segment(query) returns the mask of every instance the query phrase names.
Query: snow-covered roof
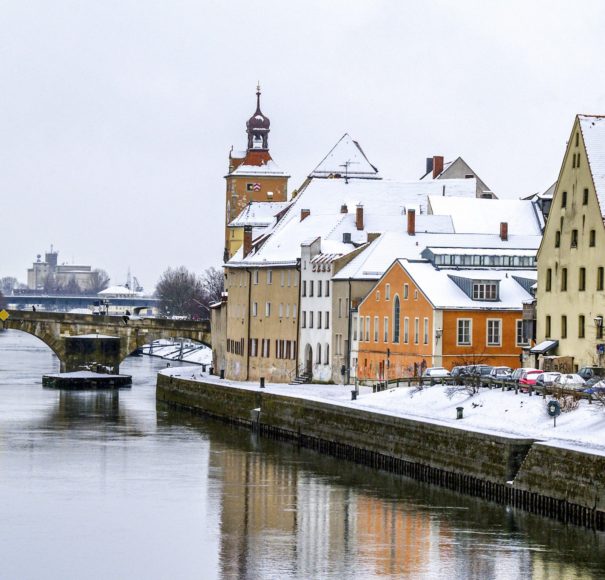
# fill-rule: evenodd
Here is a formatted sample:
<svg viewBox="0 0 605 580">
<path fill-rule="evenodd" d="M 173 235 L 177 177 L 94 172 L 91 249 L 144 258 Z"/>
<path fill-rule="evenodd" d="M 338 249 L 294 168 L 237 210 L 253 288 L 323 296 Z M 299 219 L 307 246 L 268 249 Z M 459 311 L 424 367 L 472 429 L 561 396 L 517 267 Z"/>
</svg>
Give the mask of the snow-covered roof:
<svg viewBox="0 0 605 580">
<path fill-rule="evenodd" d="M 365 178 L 363 179 L 380 179 L 377 168 L 371 164 L 358 143 L 346 133 L 344 135 L 310 174 L 309 177 L 317 177 L 321 178 L 336 177 Z"/>
<path fill-rule="evenodd" d="M 134 291 L 125 286 L 116 285 L 107 288 L 103 290 L 98 293 L 99 296 L 125 296 L 129 297 L 134 296 L 142 296 L 142 293 Z"/>
<path fill-rule="evenodd" d="M 532 202 L 527 200 L 467 198 L 462 199 L 443 196 L 430 195 L 429 200 L 429 211 L 436 215 L 447 215 L 451 216 L 456 233 L 500 233 L 500 222 L 508 223 L 508 235 L 539 235 L 541 231 L 541 223 L 539 213 Z M 444 183 L 443 180 L 436 183 Z"/>
<path fill-rule="evenodd" d="M 538 273 L 534 270 L 498 270 L 488 269 L 484 270 L 438 269 L 428 262 L 416 262 L 405 260 L 399 260 L 399 264 L 405 269 L 418 287 L 435 308 L 444 309 L 513 310 L 521 310 L 523 301 L 529 300 L 531 296 L 515 278 L 519 277 L 536 279 Z M 464 278 L 471 280 L 491 280 L 499 282 L 498 301 L 473 300 L 451 277 Z"/>
<path fill-rule="evenodd" d="M 460 255 L 481 255 L 516 256 L 528 256 L 532 257 L 536 255 L 537 249 L 509 248 L 479 248 L 441 247 L 435 248 L 429 245 L 428 247 L 434 255 L 449 255 L 453 254 Z"/>
<path fill-rule="evenodd" d="M 242 159 L 246 157 L 247 151 L 245 150 L 236 150 L 232 149 L 230 152 L 230 157 L 234 159 Z"/>
<path fill-rule="evenodd" d="M 541 236 L 509 236 L 508 240 L 502 240 L 499 235 L 487 234 L 462 234 L 417 232 L 415 236 L 411 236 L 403 231 L 391 231 L 383 234 L 373 242 L 335 275 L 335 279 L 378 280 L 396 259 L 405 258 L 412 260 L 421 259 L 423 251 L 429 247 L 433 253 L 439 252 L 440 248 L 444 248 L 449 252 L 459 254 L 464 251 L 473 254 L 484 252 L 489 255 L 504 255 L 509 252 L 513 255 L 521 255 L 520 252 L 526 252 L 530 255 L 535 255 L 540 244 Z M 519 276 L 519 270 L 515 270 Z"/>
<path fill-rule="evenodd" d="M 578 115 L 579 122 L 595 189 L 601 208 L 601 212 L 605 217 L 605 116 Z"/>
<path fill-rule="evenodd" d="M 268 227 L 274 222 L 275 216 L 281 212 L 289 206 L 291 202 L 250 202 L 235 219 L 229 223 L 229 227 L 242 227 L 246 226 L 259 227 Z"/>
<path fill-rule="evenodd" d="M 453 232 L 451 221 L 448 217 L 419 214 L 420 209 L 426 208 L 427 196 L 432 193 L 441 193 L 444 182 L 402 182 L 379 180 L 351 180 L 347 183 L 338 179 L 311 179 L 296 197 L 282 218 L 268 234 L 268 238 L 259 249 L 242 259 L 242 249 L 238 250 L 228 264 L 232 266 L 282 264 L 295 264 L 300 254 L 300 244 L 310 238 L 322 237 L 322 253 L 347 253 L 357 245 L 367 243 L 367 233 L 404 230 L 407 218 L 405 214 L 408 208 L 417 208 L 416 231 Z M 447 195 L 475 196 L 475 183 L 473 179 L 448 180 L 445 186 Z M 363 206 L 363 230 L 357 230 L 355 219 L 358 204 Z M 351 233 L 351 244 L 342 242 L 343 233 Z M 301 210 L 309 210 L 310 214 L 301 222 Z M 347 213 L 341 213 L 342 205 L 346 205 Z"/>
<path fill-rule="evenodd" d="M 229 175 L 244 176 L 278 176 L 282 177 L 286 175 L 272 159 L 270 159 L 259 165 L 241 164 Z"/>
</svg>

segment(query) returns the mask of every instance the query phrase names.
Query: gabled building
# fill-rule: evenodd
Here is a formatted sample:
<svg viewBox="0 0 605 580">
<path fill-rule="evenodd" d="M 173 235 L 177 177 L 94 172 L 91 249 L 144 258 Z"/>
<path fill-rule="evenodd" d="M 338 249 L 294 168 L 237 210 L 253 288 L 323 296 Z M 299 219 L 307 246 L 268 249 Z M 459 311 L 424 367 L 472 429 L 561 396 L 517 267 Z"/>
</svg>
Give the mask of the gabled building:
<svg viewBox="0 0 605 580">
<path fill-rule="evenodd" d="M 556 185 L 542 243 L 538 255 L 537 320 L 537 347 L 532 350 L 538 361 L 543 355 L 573 357 L 573 366 L 594 365 L 603 366 L 605 347 L 603 332 L 603 318 L 605 314 L 605 258 L 601 252 L 605 244 L 605 116 L 578 115 L 574 121 Z"/>
<path fill-rule="evenodd" d="M 287 201 L 287 185 L 289 176 L 280 169 L 272 158 L 269 151 L 269 144 L 270 120 L 262 112 L 260 106 L 260 87 L 257 87 L 257 102 L 256 111 L 246 123 L 247 141 L 247 147 L 245 151 L 230 151 L 228 173 L 225 177 L 226 181 L 225 216 L 225 242 L 224 261 L 228 260 L 237 250 L 243 242 L 243 234 L 240 228 L 229 226 L 240 214 L 249 203 L 277 202 L 282 203 Z"/>
<path fill-rule="evenodd" d="M 522 302 L 530 297 L 528 288 L 535 283 L 536 271 L 526 268 L 533 263 L 535 253 L 510 250 L 510 264 L 519 253 L 519 267 L 502 269 L 486 267 L 486 257 L 502 259 L 508 252 L 503 250 L 475 248 L 455 248 L 445 249 L 428 248 L 422 253 L 431 260 L 396 260 L 386 272 L 359 306 L 358 325 L 359 346 L 356 374 L 359 379 L 385 380 L 421 375 L 427 367 L 444 366 L 449 369 L 456 365 L 481 363 L 500 366 L 518 366 L 522 349 L 528 343 L 523 335 Z M 448 256 L 448 263 L 462 263 L 466 261 L 471 265 L 463 268 L 439 268 L 437 256 Z"/>
<path fill-rule="evenodd" d="M 488 199 L 496 199 L 497 197 L 485 183 L 479 178 L 471 167 L 460 157 L 456 158 L 454 161 L 444 162 L 444 156 L 434 156 L 426 159 L 426 167 L 425 174 L 419 179 L 425 180 L 462 179 L 474 179 L 476 184 L 476 197 Z"/>
</svg>

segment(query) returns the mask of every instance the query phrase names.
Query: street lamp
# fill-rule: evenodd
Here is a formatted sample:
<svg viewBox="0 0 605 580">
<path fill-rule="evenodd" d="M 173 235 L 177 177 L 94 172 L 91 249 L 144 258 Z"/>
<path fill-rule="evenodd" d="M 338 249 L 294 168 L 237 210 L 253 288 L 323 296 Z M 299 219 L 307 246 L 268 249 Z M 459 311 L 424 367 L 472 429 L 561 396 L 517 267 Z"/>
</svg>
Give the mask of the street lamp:
<svg viewBox="0 0 605 580">
<path fill-rule="evenodd" d="M 594 319 L 594 320 L 596 328 L 596 338 L 598 339 L 602 339 L 603 337 L 603 316 L 598 315 Z"/>
</svg>

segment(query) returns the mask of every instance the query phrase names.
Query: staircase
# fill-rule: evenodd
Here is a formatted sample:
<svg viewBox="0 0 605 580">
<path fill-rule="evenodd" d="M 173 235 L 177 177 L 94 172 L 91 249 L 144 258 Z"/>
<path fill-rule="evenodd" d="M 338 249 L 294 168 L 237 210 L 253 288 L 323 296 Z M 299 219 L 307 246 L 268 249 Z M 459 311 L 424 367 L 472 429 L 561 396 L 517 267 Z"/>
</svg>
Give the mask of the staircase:
<svg viewBox="0 0 605 580">
<path fill-rule="evenodd" d="M 306 372 L 301 370 L 296 376 L 289 384 L 294 385 L 298 385 L 308 383 L 311 381 L 311 376 L 310 374 Z"/>
</svg>

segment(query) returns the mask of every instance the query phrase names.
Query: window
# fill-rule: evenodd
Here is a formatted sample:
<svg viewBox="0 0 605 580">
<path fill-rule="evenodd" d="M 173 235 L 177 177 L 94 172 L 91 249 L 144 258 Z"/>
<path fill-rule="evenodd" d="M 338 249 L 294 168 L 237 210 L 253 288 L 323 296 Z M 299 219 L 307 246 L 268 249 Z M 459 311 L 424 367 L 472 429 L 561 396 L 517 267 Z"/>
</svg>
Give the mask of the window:
<svg viewBox="0 0 605 580">
<path fill-rule="evenodd" d="M 353 331 L 353 340 L 357 341 L 358 337 L 358 330 L 359 320 L 356 314 L 355 316 L 354 314 L 352 323 Z"/>
<path fill-rule="evenodd" d="M 551 334 L 551 316 L 547 315 L 545 319 L 545 338 L 550 338 Z"/>
<path fill-rule="evenodd" d="M 390 295 L 391 293 L 390 288 L 390 284 L 386 284 L 385 287 L 385 300 L 390 300 Z"/>
<path fill-rule="evenodd" d="M 578 337 L 581 338 L 585 338 L 585 316 L 583 315 L 579 315 L 578 324 Z"/>
<path fill-rule="evenodd" d="M 328 279 L 325 284 L 325 296 L 328 297 L 330 296 L 330 282 Z"/>
<path fill-rule="evenodd" d="M 546 292 L 550 292 L 551 291 L 552 283 L 552 269 L 548 268 L 546 274 Z"/>
<path fill-rule="evenodd" d="M 314 324 L 314 313 L 313 311 L 309 311 L 308 320 L 309 324 L 308 328 L 313 328 Z"/>
<path fill-rule="evenodd" d="M 560 247 L 560 243 L 561 233 L 558 229 L 555 234 L 555 248 L 559 248 Z"/>
<path fill-rule="evenodd" d="M 588 205 L 588 200 L 589 190 L 586 188 L 584 188 L 583 193 L 583 205 Z"/>
<path fill-rule="evenodd" d="M 403 291 L 403 299 L 407 300 L 408 299 L 409 291 L 409 286 L 408 284 L 404 284 Z"/>
<path fill-rule="evenodd" d="M 457 345 L 464 346 L 469 346 L 472 344 L 471 339 L 472 319 L 457 319 Z"/>
<path fill-rule="evenodd" d="M 285 285 L 285 271 L 283 270 L 281 270 L 280 275 L 280 283 L 281 287 L 284 287 Z"/>
<path fill-rule="evenodd" d="M 302 297 L 306 297 L 307 293 L 307 285 L 306 280 L 303 280 L 302 283 Z"/>
<path fill-rule="evenodd" d="M 270 356 L 270 340 L 268 339 L 262 339 L 261 348 L 262 349 L 261 356 L 267 358 Z"/>
<path fill-rule="evenodd" d="M 290 316 L 290 305 L 288 302 L 286 305 L 286 315 L 285 313 L 286 318 L 289 318 Z"/>
<path fill-rule="evenodd" d="M 429 330 L 429 320 L 426 316 L 424 319 L 424 330 L 423 343 L 428 346 Z"/>
<path fill-rule="evenodd" d="M 342 300 L 340 297 L 338 300 L 338 318 L 342 318 Z"/>
<path fill-rule="evenodd" d="M 473 282 L 473 300 L 481 300 L 494 301 L 498 300 L 498 284 L 495 282 Z"/>
<path fill-rule="evenodd" d="M 376 300 L 377 302 L 380 301 L 380 292 L 378 289 L 376 292 Z"/>
<path fill-rule="evenodd" d="M 291 272 L 292 271 L 288 270 L 287 275 L 287 286 L 290 287 L 291 285 Z"/>
<path fill-rule="evenodd" d="M 414 300 L 418 300 L 418 290 L 414 290 Z"/>
<path fill-rule="evenodd" d="M 271 313 L 271 304 L 270 302 L 266 302 L 265 315 L 266 317 L 270 317 Z"/>
<path fill-rule="evenodd" d="M 591 229 L 589 235 L 589 246 L 591 247 L 595 247 L 596 245 L 596 231 L 593 229 Z"/>
<path fill-rule="evenodd" d="M 318 311 L 317 314 L 317 328 L 320 329 L 322 328 L 322 311 Z"/>
<path fill-rule="evenodd" d="M 279 317 L 282 318 L 283 316 L 283 303 L 280 303 L 279 306 Z"/>
<path fill-rule="evenodd" d="M 580 267 L 579 272 L 579 291 L 585 291 L 586 281 L 586 268 L 584 267 Z"/>
<path fill-rule="evenodd" d="M 389 320 L 387 316 L 383 317 L 383 327 L 384 333 L 383 338 L 385 343 L 387 343 L 389 339 Z"/>
<path fill-rule="evenodd" d="M 525 336 L 524 329 L 523 320 L 519 318 L 516 322 L 516 342 L 517 346 L 524 346 L 528 345 L 528 341 Z"/>
<path fill-rule="evenodd" d="M 414 344 L 418 344 L 419 342 L 419 319 L 417 316 L 414 321 Z"/>
<path fill-rule="evenodd" d="M 577 248 L 578 242 L 578 231 L 577 229 L 573 229 L 571 233 L 571 248 Z"/>
<path fill-rule="evenodd" d="M 253 273 L 253 284 L 258 285 L 259 275 L 259 274 L 258 270 L 254 270 Z"/>
<path fill-rule="evenodd" d="M 565 208 L 567 204 L 567 192 L 565 191 L 562 192 L 561 204 L 561 208 Z"/>
<path fill-rule="evenodd" d="M 596 319 L 595 321 L 596 329 L 596 339 L 601 340 L 603 339 L 603 318 L 604 317 L 600 316 L 598 317 L 600 320 L 598 324 Z"/>
<path fill-rule="evenodd" d="M 321 364 L 321 345 L 318 343 L 316 347 L 316 362 L 317 364 Z"/>
<path fill-rule="evenodd" d="M 378 316 L 374 316 L 374 342 L 378 342 Z"/>
<path fill-rule="evenodd" d="M 258 309 L 258 305 L 257 302 L 253 302 L 252 305 L 252 316 L 255 317 L 257 316 Z"/>
<path fill-rule="evenodd" d="M 567 268 L 562 268 L 561 273 L 561 291 L 567 291 Z"/>
<path fill-rule="evenodd" d="M 312 297 L 314 296 L 314 282 L 315 281 L 311 280 L 309 282 L 309 296 Z"/>
<path fill-rule="evenodd" d="M 326 311 L 325 314 L 325 329 L 329 329 L 329 311 Z"/>
<path fill-rule="evenodd" d="M 399 343 L 400 337 L 400 303 L 399 296 L 396 295 L 394 300 L 393 311 L 393 331 L 392 329 L 393 337 L 393 343 Z"/>
<path fill-rule="evenodd" d="M 250 339 L 250 344 L 249 348 L 251 357 L 257 357 L 258 355 L 258 339 Z"/>
<path fill-rule="evenodd" d="M 322 296 L 322 282 L 320 279 L 317 284 L 318 284 L 317 292 L 317 296 L 320 297 Z"/>
<path fill-rule="evenodd" d="M 567 316 L 562 314 L 561 319 L 561 338 L 567 338 Z"/>
<path fill-rule="evenodd" d="M 487 324 L 487 342 L 488 346 L 499 346 L 501 343 L 501 321 L 498 319 L 488 319 Z"/>
<path fill-rule="evenodd" d="M 369 339 L 370 331 L 370 318 L 371 317 L 367 316 L 365 318 L 365 341 L 369 342 L 370 338 Z"/>
<path fill-rule="evenodd" d="M 409 341 L 409 318 L 405 316 L 404 321 L 404 342 L 406 345 Z"/>
<path fill-rule="evenodd" d="M 601 292 L 604 288 L 604 268 L 602 267 L 598 267 L 597 272 L 597 285 L 596 289 Z"/>
<path fill-rule="evenodd" d="M 272 270 L 268 269 L 270 270 L 267 270 L 267 285 L 271 285 L 272 283 L 273 277 Z"/>
<path fill-rule="evenodd" d="M 325 344 L 324 353 L 324 364 L 327 365 L 329 364 L 329 344 L 327 343 Z"/>
</svg>

